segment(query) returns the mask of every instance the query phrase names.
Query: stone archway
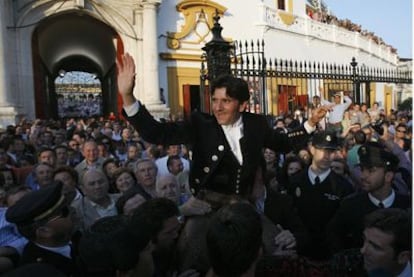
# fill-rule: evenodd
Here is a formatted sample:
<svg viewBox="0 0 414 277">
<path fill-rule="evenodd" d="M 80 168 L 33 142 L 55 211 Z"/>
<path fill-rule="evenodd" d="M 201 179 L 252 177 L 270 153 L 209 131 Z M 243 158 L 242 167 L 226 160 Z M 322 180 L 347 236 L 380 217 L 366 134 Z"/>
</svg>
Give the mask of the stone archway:
<svg viewBox="0 0 414 277">
<path fill-rule="evenodd" d="M 115 61 L 117 54 L 123 51 L 122 42 L 116 32 L 109 26 L 87 14 L 76 12 L 68 12 L 46 18 L 39 22 L 32 35 L 32 50 L 35 96 L 35 115 L 39 118 L 58 118 L 58 105 L 54 80 L 62 70 L 67 71 L 81 71 L 95 74 L 102 84 L 102 111 L 104 116 L 112 112 L 118 113 L 119 102 L 117 97 L 115 75 Z"/>
</svg>

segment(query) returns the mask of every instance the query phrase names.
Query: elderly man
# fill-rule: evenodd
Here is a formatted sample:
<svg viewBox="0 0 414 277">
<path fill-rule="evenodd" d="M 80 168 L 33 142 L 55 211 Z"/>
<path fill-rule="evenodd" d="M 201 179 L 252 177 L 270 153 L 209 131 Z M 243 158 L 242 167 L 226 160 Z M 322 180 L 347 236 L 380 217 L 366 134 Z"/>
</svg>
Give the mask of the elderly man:
<svg viewBox="0 0 414 277">
<path fill-rule="evenodd" d="M 84 156 L 84 160 L 79 163 L 75 168 L 75 169 L 78 173 L 80 178 L 82 178 L 83 174 L 89 169 L 95 169 L 102 170 L 102 167 L 104 160 L 103 158 L 99 157 L 98 152 L 98 148 L 97 143 L 93 140 L 88 140 L 83 144 L 82 149 L 82 155 Z"/>
<path fill-rule="evenodd" d="M 157 197 L 156 186 L 156 185 L 157 168 L 153 160 L 148 159 L 140 159 L 136 164 L 136 169 L 135 173 L 139 187 L 140 188 L 144 191 L 144 195 L 147 200 L 153 198 Z"/>
<path fill-rule="evenodd" d="M 94 169 L 89 169 L 84 174 L 82 178 L 81 187 L 84 196 L 78 199 L 73 201 L 71 205 L 75 208 L 76 214 L 79 221 L 79 225 L 78 227 L 81 232 L 84 231 L 96 221 L 103 217 L 117 215 L 115 204 L 120 195 L 118 194 L 109 194 L 108 191 L 109 185 L 108 180 L 102 171 Z"/>
<path fill-rule="evenodd" d="M 51 264 L 68 276 L 76 275 L 77 269 L 70 242 L 73 232 L 73 224 L 69 208 L 62 193 L 62 183 L 56 183 L 45 188 L 26 194 L 14 205 L 7 210 L 6 217 L 8 221 L 16 224 L 20 233 L 29 240 L 28 244 L 24 248 L 20 262 L 21 264 L 38 263 L 42 263 Z"/>
<path fill-rule="evenodd" d="M 53 170 L 54 170 L 53 166 L 48 163 L 42 162 L 41 162 L 36 165 L 35 165 L 31 174 L 27 177 L 26 184 L 33 190 L 37 190 L 41 188 L 45 187 L 49 185 L 53 182 Z"/>
<path fill-rule="evenodd" d="M 173 175 L 165 175 L 157 178 L 156 184 L 156 188 L 157 196 L 167 198 L 173 201 L 177 204 L 179 203 L 179 187 L 178 183 L 176 179 Z"/>
</svg>

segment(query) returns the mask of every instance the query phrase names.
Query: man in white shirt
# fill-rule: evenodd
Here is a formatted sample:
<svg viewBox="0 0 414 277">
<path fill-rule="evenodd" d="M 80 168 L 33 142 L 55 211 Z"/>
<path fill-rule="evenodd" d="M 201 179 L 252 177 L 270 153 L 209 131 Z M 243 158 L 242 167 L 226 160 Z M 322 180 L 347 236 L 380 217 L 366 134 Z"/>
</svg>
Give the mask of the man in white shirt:
<svg viewBox="0 0 414 277">
<path fill-rule="evenodd" d="M 181 145 L 169 145 L 166 150 L 167 154 L 166 156 L 157 159 L 155 162 L 157 166 L 158 170 L 157 177 L 166 176 L 164 175 L 169 175 L 170 173 L 168 169 L 167 162 L 169 157 L 178 155 L 178 157 L 181 153 Z M 183 165 L 183 172 L 187 172 L 188 173 L 190 169 L 190 164 L 188 160 L 182 157 L 181 156 L 181 161 Z"/>
<path fill-rule="evenodd" d="M 323 99 L 322 102 L 321 100 L 322 105 L 326 105 L 330 107 L 329 116 L 327 127 L 327 131 L 331 132 L 335 132 L 339 138 L 342 131 L 342 127 L 341 123 L 343 119 L 344 112 L 348 109 L 352 102 L 351 98 L 347 95 L 344 95 L 344 102 L 341 101 L 341 92 L 338 92 L 334 94 L 334 103 L 328 101 Z"/>
</svg>

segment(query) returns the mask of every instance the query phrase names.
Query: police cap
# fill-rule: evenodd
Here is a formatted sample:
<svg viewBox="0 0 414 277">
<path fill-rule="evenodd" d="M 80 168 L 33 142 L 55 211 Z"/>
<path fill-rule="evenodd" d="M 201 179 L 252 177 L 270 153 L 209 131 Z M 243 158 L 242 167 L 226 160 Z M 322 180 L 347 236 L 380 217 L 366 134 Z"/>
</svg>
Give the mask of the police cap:
<svg viewBox="0 0 414 277">
<path fill-rule="evenodd" d="M 377 142 L 367 142 L 360 147 L 358 151 L 359 158 L 361 166 L 370 168 L 371 167 L 383 167 L 389 170 L 395 171 L 398 169 L 399 159 L 396 155 L 386 150 L 384 146 Z"/>
<path fill-rule="evenodd" d="M 330 149 L 334 150 L 338 149 L 338 140 L 337 136 L 334 133 L 330 132 L 322 131 L 314 134 L 311 139 L 312 145 L 313 146 L 317 148 L 326 149 Z"/>
<path fill-rule="evenodd" d="M 6 213 L 6 220 L 19 226 L 25 226 L 46 219 L 66 205 L 65 197 L 62 193 L 62 182 L 56 182 L 48 186 L 39 190 L 30 192 L 17 201 L 14 205 L 9 208 Z"/>
</svg>

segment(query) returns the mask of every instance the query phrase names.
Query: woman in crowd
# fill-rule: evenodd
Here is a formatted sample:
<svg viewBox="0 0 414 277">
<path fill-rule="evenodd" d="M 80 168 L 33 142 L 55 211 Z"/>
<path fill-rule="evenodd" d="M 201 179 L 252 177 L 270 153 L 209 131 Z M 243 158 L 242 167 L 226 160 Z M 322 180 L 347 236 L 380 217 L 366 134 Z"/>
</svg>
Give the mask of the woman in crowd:
<svg viewBox="0 0 414 277">
<path fill-rule="evenodd" d="M 122 167 L 120 167 L 115 170 L 113 174 L 114 183 L 117 190 L 122 194 L 133 187 L 137 186 L 137 181 L 136 177 L 134 173 L 131 169 Z"/>
</svg>

